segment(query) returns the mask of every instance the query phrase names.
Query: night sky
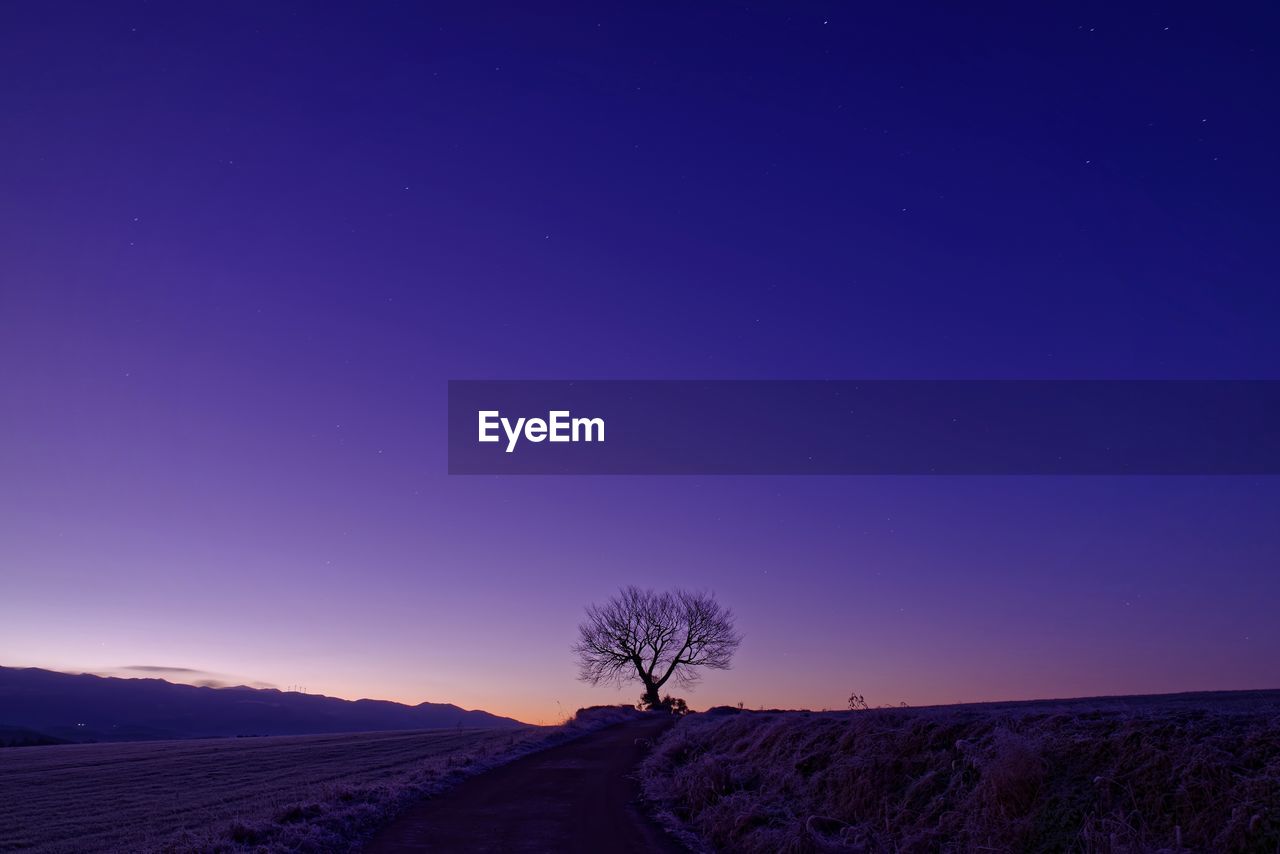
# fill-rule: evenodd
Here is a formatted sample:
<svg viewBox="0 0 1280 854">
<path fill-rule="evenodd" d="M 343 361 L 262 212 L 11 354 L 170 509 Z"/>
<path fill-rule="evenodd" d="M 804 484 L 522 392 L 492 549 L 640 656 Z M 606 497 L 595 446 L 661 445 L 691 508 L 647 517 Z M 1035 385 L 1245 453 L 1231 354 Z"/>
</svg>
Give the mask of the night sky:
<svg viewBox="0 0 1280 854">
<path fill-rule="evenodd" d="M 709 676 L 690 703 L 839 708 L 854 689 L 873 705 L 1280 686 L 1280 479 L 1263 477 L 450 477 L 444 472 L 447 379 L 1280 378 L 1278 12 L 1261 4 L 940 5 L 562 5 L 554 16 L 517 5 L 94 2 L 6 4 L 0 24 L 0 664 L 123 673 L 170 673 L 175 679 L 293 685 L 337 696 L 446 701 L 548 723 L 581 704 L 635 700 L 639 693 L 577 684 L 570 648 L 583 607 L 628 583 L 712 589 L 737 612 L 745 638 L 733 671 Z"/>
</svg>

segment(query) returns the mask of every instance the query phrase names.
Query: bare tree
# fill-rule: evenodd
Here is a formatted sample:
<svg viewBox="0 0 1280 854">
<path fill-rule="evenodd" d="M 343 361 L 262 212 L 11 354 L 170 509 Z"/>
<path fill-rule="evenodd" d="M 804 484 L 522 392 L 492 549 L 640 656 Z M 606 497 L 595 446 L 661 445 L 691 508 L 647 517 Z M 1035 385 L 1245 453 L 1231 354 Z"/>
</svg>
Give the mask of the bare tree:
<svg viewBox="0 0 1280 854">
<path fill-rule="evenodd" d="M 579 661 L 579 678 L 591 684 L 610 683 L 622 684 L 635 678 L 644 685 L 643 703 L 651 708 L 660 704 L 660 689 L 671 679 L 682 686 L 691 686 L 701 678 L 700 668 L 726 670 L 742 637 L 736 631 L 732 611 L 718 603 L 711 594 L 684 591 L 660 592 L 628 586 L 602 605 L 589 605 L 573 649 Z"/>
</svg>

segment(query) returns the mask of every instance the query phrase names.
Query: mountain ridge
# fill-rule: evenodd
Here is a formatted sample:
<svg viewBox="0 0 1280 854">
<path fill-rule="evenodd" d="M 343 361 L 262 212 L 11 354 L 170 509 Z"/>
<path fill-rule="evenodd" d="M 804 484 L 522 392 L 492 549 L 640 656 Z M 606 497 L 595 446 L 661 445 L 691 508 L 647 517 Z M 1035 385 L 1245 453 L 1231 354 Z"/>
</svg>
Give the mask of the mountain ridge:
<svg viewBox="0 0 1280 854">
<path fill-rule="evenodd" d="M 188 685 L 153 677 L 124 677 L 66 673 L 42 669 L 0 666 L 0 726 L 25 728 L 52 738 L 77 742 L 272 735 L 297 735 L 342 732 L 456 728 L 515 728 L 526 724 L 480 710 L 465 710 L 453 704 L 424 702 L 415 705 L 365 698 L 354 700 L 247 686 L 220 687 Z"/>
</svg>

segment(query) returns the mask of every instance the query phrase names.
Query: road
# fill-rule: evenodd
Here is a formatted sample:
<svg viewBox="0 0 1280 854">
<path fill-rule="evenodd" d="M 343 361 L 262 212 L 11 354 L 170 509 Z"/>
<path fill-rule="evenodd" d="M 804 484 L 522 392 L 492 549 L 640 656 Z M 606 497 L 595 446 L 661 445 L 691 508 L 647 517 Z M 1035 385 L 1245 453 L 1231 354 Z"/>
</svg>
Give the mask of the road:
<svg viewBox="0 0 1280 854">
<path fill-rule="evenodd" d="M 366 850 L 375 854 L 406 852 L 554 852 L 558 854 L 672 854 L 687 850 L 650 821 L 638 808 L 639 786 L 632 774 L 648 750 L 648 743 L 670 725 L 670 718 L 657 718 L 616 725 L 567 743 L 520 759 L 465 781 L 452 791 L 410 809 L 377 836 Z"/>
</svg>

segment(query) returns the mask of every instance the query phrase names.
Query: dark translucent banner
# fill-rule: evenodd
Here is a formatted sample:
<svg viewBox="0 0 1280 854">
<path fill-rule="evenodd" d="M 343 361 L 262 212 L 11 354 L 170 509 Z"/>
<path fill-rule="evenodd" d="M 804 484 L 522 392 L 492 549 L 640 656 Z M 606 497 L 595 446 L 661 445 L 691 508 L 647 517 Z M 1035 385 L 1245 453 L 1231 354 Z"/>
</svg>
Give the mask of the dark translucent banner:
<svg viewBox="0 0 1280 854">
<path fill-rule="evenodd" d="M 1280 473 L 1280 381 L 471 381 L 449 382 L 449 471 L 453 474 L 684 474 L 1208 475 Z"/>
</svg>

